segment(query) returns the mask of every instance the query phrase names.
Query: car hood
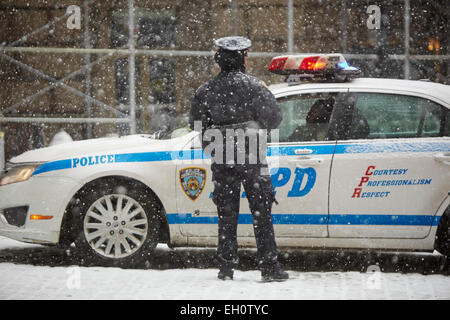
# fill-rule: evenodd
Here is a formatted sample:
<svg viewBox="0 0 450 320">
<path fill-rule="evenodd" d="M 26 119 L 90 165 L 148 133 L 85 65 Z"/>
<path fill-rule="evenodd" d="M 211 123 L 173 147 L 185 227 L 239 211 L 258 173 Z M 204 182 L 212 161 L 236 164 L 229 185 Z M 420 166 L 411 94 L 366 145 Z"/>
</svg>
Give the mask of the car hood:
<svg viewBox="0 0 450 320">
<path fill-rule="evenodd" d="M 91 139 L 66 143 L 29 151 L 12 158 L 9 162 L 11 164 L 55 161 L 77 157 L 98 154 L 116 154 L 140 152 L 163 151 L 172 151 L 181 150 L 192 137 L 196 134 L 192 132 L 182 137 L 166 140 L 160 140 L 152 139 L 150 135 L 134 135 L 119 137 Z"/>
</svg>

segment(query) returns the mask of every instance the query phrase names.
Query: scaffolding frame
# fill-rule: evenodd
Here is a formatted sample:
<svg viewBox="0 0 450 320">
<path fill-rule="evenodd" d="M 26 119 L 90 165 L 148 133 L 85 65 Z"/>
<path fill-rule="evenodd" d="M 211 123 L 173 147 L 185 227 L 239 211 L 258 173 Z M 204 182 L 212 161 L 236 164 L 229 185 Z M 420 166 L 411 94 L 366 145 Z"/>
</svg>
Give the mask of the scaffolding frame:
<svg viewBox="0 0 450 320">
<path fill-rule="evenodd" d="M 177 57 L 207 57 L 215 55 L 213 51 L 179 50 L 162 50 L 136 49 L 136 34 L 134 33 L 135 15 L 134 0 L 128 0 L 128 48 L 91 48 L 89 25 L 89 7 L 93 0 L 85 0 L 83 4 L 84 30 L 84 48 L 31 47 L 17 46 L 32 36 L 49 28 L 70 15 L 68 12 L 18 39 L 6 45 L 0 47 L 0 57 L 50 82 L 50 85 L 25 98 L 0 112 L 0 122 L 41 123 L 87 123 L 87 134 L 89 139 L 92 135 L 92 123 L 129 123 L 131 135 L 136 133 L 135 68 L 135 58 L 139 55 Z M 116 55 L 121 56 L 128 56 L 129 62 L 129 91 L 130 103 L 129 108 L 130 112 L 128 116 L 114 107 L 97 100 L 90 95 L 91 85 L 90 68 L 108 58 Z M 61 87 L 78 96 L 82 97 L 85 101 L 87 118 L 64 118 L 6 117 L 5 114 L 30 101 L 55 87 Z M 36 53 L 79 54 L 84 56 L 84 66 L 59 80 L 49 76 L 38 70 L 17 60 L 6 54 L 15 52 L 22 53 Z M 409 50 L 410 24 L 410 0 L 404 0 L 404 54 L 394 55 L 388 55 L 389 60 L 403 60 L 404 70 L 404 79 L 410 79 L 410 66 L 411 60 L 432 60 L 436 61 L 450 59 L 450 55 L 410 55 Z M 286 30 L 287 50 L 291 54 L 294 50 L 294 0 L 286 0 L 287 26 Z M 120 118 L 91 118 L 91 107 L 94 104 L 126 117 Z M 232 33 L 237 35 L 239 22 L 238 11 L 239 5 L 238 0 L 232 0 L 230 7 L 232 18 Z M 76 89 L 64 83 L 64 82 L 84 72 L 85 76 L 85 88 L 84 92 Z M 286 53 L 282 52 L 250 52 L 248 56 L 259 58 L 269 58 Z M 379 57 L 375 54 L 348 54 L 344 52 L 346 57 L 352 59 L 362 59 L 373 60 Z M 104 55 L 98 59 L 91 62 L 91 54 Z M 342 27 L 344 32 L 343 41 L 346 42 L 346 21 Z M 343 0 L 344 11 L 347 0 Z M 343 48 L 346 48 L 346 43 L 343 43 Z"/>
</svg>

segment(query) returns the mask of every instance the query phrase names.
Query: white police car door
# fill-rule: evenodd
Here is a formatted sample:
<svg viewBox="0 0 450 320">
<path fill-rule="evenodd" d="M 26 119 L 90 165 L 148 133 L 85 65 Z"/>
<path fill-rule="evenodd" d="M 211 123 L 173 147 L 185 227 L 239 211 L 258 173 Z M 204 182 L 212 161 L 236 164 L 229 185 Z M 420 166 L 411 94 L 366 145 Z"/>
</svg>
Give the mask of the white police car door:
<svg viewBox="0 0 450 320">
<path fill-rule="evenodd" d="M 180 231 L 183 235 L 192 237 L 217 236 L 217 224 L 218 220 L 216 207 L 211 199 L 213 188 L 211 166 L 211 162 L 210 158 L 204 156 L 201 147 L 201 143 L 198 135 L 193 135 L 194 138 L 190 139 L 181 152 L 179 158 L 176 162 L 176 191 L 177 213 L 171 215 L 171 219 L 170 223 L 179 225 Z"/>
<path fill-rule="evenodd" d="M 352 113 L 352 122 L 347 124 L 350 129 L 350 140 L 338 141 L 332 166 L 330 186 L 330 208 L 329 231 L 330 237 L 375 238 L 424 238 L 429 232 L 432 225 L 436 226 L 438 222 L 434 217 L 439 207 L 450 189 L 450 164 L 449 111 L 445 107 L 424 98 L 396 93 L 368 92 L 355 92 L 351 94 L 355 101 Z"/>
<path fill-rule="evenodd" d="M 294 91 L 283 97 L 277 96 L 283 113 L 283 119 L 278 129 L 279 143 L 275 143 L 276 137 L 272 131 L 271 135 L 272 141 L 269 146 L 268 160 L 278 203 L 273 205 L 273 220 L 277 237 L 327 237 L 329 178 L 331 164 L 336 141 L 329 141 L 327 136 L 332 112 L 348 89 L 330 89 L 326 91 L 304 91 L 300 94 Z"/>
<path fill-rule="evenodd" d="M 277 238 L 310 237 L 326 237 L 328 217 L 328 192 L 330 168 L 336 141 L 327 141 L 327 132 L 332 111 L 347 89 L 304 91 L 300 95 L 297 90 L 278 98 L 283 112 L 283 119 L 277 131 L 272 131 L 268 151 L 269 168 L 276 194 L 278 205 L 274 204 L 272 210 L 275 230 Z M 201 153 L 199 143 L 195 141 L 184 148 L 186 152 L 191 152 L 192 156 L 177 162 L 177 192 L 178 222 L 182 234 L 190 237 L 217 236 L 217 210 L 211 199 L 213 189 L 209 159 L 199 160 Z M 238 233 L 239 238 L 253 238 L 252 218 L 245 193 L 242 187 Z M 184 176 L 191 178 L 198 173 L 193 171 L 205 171 L 206 181 L 203 190 L 196 199 L 190 199 L 189 193 L 182 184 L 187 181 Z M 197 189 L 195 180 L 193 190 Z"/>
</svg>

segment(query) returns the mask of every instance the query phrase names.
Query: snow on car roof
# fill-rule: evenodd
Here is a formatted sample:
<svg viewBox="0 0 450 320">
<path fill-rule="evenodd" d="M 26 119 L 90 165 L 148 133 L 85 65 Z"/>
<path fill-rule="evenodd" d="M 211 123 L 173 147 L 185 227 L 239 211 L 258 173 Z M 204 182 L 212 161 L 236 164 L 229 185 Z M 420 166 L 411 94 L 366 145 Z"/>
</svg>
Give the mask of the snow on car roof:
<svg viewBox="0 0 450 320">
<path fill-rule="evenodd" d="M 303 83 L 296 85 L 289 85 L 288 83 L 274 84 L 269 86 L 269 89 L 276 95 L 284 94 L 289 92 L 303 90 L 328 89 L 338 89 L 342 88 L 357 89 L 357 90 L 362 89 L 375 92 L 398 93 L 416 95 L 436 100 L 440 103 L 450 109 L 450 86 L 427 81 L 409 80 L 394 79 L 372 78 L 358 78 L 348 82 L 336 83 L 313 82 L 309 83 Z"/>
</svg>

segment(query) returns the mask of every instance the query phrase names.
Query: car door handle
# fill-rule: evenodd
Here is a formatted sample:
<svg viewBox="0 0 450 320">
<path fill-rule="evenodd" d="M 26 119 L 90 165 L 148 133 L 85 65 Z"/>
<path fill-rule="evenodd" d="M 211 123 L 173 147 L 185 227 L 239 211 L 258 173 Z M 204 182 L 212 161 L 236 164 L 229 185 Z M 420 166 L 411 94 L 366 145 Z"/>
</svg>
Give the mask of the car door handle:
<svg viewBox="0 0 450 320">
<path fill-rule="evenodd" d="M 313 152 L 313 150 L 309 149 L 295 149 L 294 152 L 297 155 L 301 155 L 312 154 Z"/>
<path fill-rule="evenodd" d="M 289 162 L 293 163 L 299 166 L 312 165 L 310 166 L 319 165 L 323 163 L 324 163 L 324 159 L 320 158 L 298 158 L 296 159 L 290 160 Z"/>
<path fill-rule="evenodd" d="M 435 160 L 439 162 L 441 162 L 447 165 L 450 165 L 450 154 L 446 153 L 446 154 L 439 155 L 434 157 Z"/>
</svg>

